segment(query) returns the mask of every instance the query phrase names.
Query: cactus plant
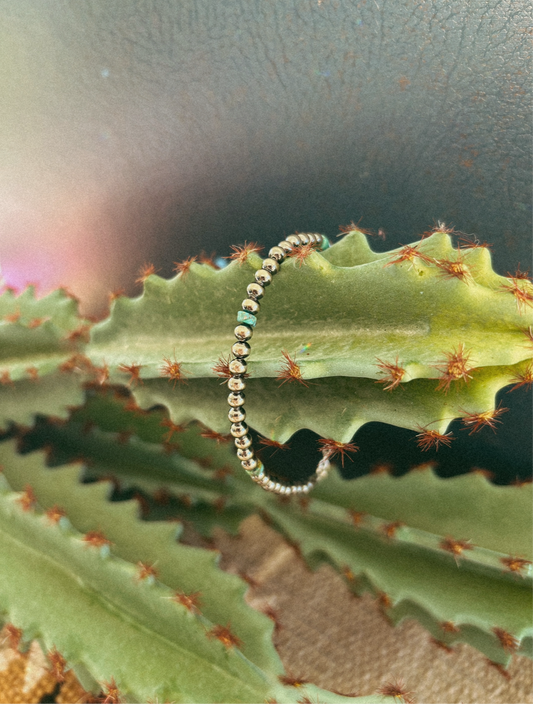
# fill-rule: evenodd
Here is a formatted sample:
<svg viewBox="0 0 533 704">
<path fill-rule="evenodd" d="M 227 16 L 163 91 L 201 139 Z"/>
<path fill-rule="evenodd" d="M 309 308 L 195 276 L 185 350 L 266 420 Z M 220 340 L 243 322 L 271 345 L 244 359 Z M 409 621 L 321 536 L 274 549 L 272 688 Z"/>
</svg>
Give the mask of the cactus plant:
<svg viewBox="0 0 533 704">
<path fill-rule="evenodd" d="M 333 473 L 307 497 L 283 499 L 266 494 L 246 477 L 229 443 L 225 382 L 235 316 L 247 285 L 262 262 L 252 246 L 236 248 L 232 262 L 223 269 L 190 260 L 177 264 L 177 276 L 167 281 L 145 269 L 143 295 L 114 299 L 108 319 L 95 323 L 78 317 L 75 303 L 64 290 L 37 300 L 31 287 L 18 297 L 9 289 L 0 298 L 0 408 L 6 441 L 0 447 L 3 475 L 0 490 L 1 558 L 7 579 L 0 586 L 0 611 L 28 639 L 38 637 L 49 654 L 56 647 L 87 688 L 114 687 L 132 701 L 162 696 L 176 701 L 296 701 L 303 694 L 288 685 L 271 639 L 272 623 L 244 603 L 245 583 L 219 570 L 213 553 L 179 543 L 177 526 L 157 519 L 170 517 L 191 524 L 206 537 L 217 524 L 234 533 L 245 516 L 258 511 L 298 546 L 311 568 L 325 559 L 339 570 L 355 593 L 370 589 L 393 622 L 414 616 L 442 643 L 468 642 L 503 667 L 514 652 L 532 655 L 530 485 L 496 486 L 478 472 L 442 480 L 429 465 L 399 478 L 377 473 L 348 482 Z M 263 302 L 247 382 L 247 421 L 270 455 L 304 427 L 319 435 L 329 458 L 341 465 L 358 428 L 373 420 L 415 430 L 421 448 L 451 443 L 448 425 L 459 417 L 470 432 L 496 424 L 503 410 L 495 404 L 495 394 L 508 385 L 521 386 L 531 383 L 531 283 L 520 275 L 504 278 L 493 272 L 487 247 L 454 248 L 449 232 L 440 229 L 418 242 L 387 253 L 375 253 L 356 227 L 325 252 L 309 251 L 287 263 Z M 142 498 L 147 520 L 140 520 L 132 490 Z M 174 499 L 166 509 L 158 502 L 162 489 Z M 305 697 L 322 696 L 321 690 L 306 684 Z M 383 696 L 369 695 L 360 701 L 384 701 Z M 328 702 L 342 698 L 327 692 Z"/>
</svg>

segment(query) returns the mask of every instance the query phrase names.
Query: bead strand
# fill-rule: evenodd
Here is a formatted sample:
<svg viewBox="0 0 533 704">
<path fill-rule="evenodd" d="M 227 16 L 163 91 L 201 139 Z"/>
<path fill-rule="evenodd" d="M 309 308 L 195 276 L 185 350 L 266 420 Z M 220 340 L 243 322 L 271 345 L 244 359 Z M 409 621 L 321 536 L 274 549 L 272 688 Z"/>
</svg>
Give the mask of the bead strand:
<svg viewBox="0 0 533 704">
<path fill-rule="evenodd" d="M 245 397 L 245 375 L 247 371 L 247 359 L 251 352 L 250 342 L 260 309 L 260 300 L 264 295 L 265 289 L 272 281 L 274 276 L 278 273 L 283 262 L 295 249 L 303 245 L 313 245 L 317 249 L 326 250 L 330 245 L 329 240 L 321 234 L 307 233 L 306 234 L 290 235 L 269 250 L 268 257 L 263 260 L 261 269 L 255 272 L 255 281 L 247 286 L 247 298 L 242 301 L 242 310 L 238 312 L 237 319 L 238 324 L 234 330 L 237 341 L 233 344 L 231 351 L 234 358 L 229 364 L 229 369 L 232 375 L 228 380 L 229 393 L 228 400 L 230 407 L 228 417 L 231 423 L 231 431 L 241 464 L 250 477 L 264 489 L 282 495 L 291 495 L 308 494 L 315 484 L 326 476 L 330 468 L 329 455 L 327 450 L 323 450 L 323 456 L 314 473 L 307 482 L 290 484 L 276 481 L 269 476 L 260 460 L 255 456 L 248 427 L 245 422 L 246 414 L 244 407 Z"/>
</svg>

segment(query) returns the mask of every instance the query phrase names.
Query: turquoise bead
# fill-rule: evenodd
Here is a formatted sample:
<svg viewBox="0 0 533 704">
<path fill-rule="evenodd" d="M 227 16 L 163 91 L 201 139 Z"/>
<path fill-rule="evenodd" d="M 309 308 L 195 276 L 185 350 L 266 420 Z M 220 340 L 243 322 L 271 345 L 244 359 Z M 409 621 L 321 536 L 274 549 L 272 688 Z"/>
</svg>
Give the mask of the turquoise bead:
<svg viewBox="0 0 533 704">
<path fill-rule="evenodd" d="M 265 474 L 264 473 L 264 467 L 262 463 L 258 458 L 257 461 L 257 465 L 255 469 L 250 471 L 251 476 L 256 477 L 260 477 Z"/>
<path fill-rule="evenodd" d="M 248 312 L 244 311 L 239 311 L 237 317 L 237 321 L 240 323 L 244 323 L 252 326 L 256 325 L 257 320 L 256 316 Z"/>
<path fill-rule="evenodd" d="M 323 251 L 329 248 L 330 247 L 330 243 L 327 237 L 323 235 L 322 244 L 321 242 L 320 250 Z"/>
</svg>

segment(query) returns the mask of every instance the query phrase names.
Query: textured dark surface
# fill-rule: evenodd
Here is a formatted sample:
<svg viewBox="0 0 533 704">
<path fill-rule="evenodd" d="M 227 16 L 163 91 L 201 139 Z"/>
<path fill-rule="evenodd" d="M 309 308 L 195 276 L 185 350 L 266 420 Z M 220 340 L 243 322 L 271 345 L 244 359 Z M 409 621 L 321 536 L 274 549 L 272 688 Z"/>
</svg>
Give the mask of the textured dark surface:
<svg viewBox="0 0 533 704">
<path fill-rule="evenodd" d="M 75 193 L 98 192 L 99 217 L 115 231 L 143 241 L 143 252 L 170 269 L 169 259 L 213 247 L 223 251 L 233 242 L 253 237 L 271 245 L 281 234 L 310 228 L 334 234 L 340 224 L 361 218 L 363 227 L 384 228 L 390 244 L 408 241 L 440 219 L 495 244 L 496 268 L 502 273 L 520 263 L 527 268 L 531 254 L 529 45 L 533 11 L 525 0 L 448 2 L 296 0 L 203 1 L 137 0 L 51 0 L 44 2 L 0 2 L 1 33 L 4 40 L 2 82 L 10 97 L 4 105 L 5 136 L 16 153 L 4 162 L 4 176 L 15 175 L 24 183 L 48 181 Z M 146 247 L 147 235 L 157 239 Z"/>
</svg>

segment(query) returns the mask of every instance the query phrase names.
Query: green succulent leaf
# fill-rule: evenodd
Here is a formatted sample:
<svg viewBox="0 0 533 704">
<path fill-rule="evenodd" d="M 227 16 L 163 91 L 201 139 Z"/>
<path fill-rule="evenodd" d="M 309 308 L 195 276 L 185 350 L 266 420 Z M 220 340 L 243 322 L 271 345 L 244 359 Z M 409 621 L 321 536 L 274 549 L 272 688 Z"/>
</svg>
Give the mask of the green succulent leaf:
<svg viewBox="0 0 533 704">
<path fill-rule="evenodd" d="M 530 356 L 522 343 L 529 318 L 520 310 L 513 295 L 502 288 L 510 281 L 492 272 L 488 250 L 455 251 L 448 235 L 439 232 L 412 246 L 423 257 L 396 263 L 401 251 L 361 256 L 360 233 L 354 233 L 324 253 L 313 252 L 301 267 L 294 259 L 286 261 L 261 303 L 259 327 L 254 335 L 250 367 L 253 377 L 275 377 L 279 372 L 281 350 L 286 350 L 297 361 L 305 378 L 355 376 L 379 379 L 378 359 L 394 363 L 397 358 L 405 373 L 405 380 L 439 377 L 436 365 L 446 363 L 446 356 L 463 344 L 471 367 L 515 364 Z M 218 272 L 209 266 L 192 263 L 190 270 L 168 281 L 154 275 L 147 277 L 142 295 L 136 299 L 120 298 L 115 301 L 110 317 L 95 326 L 87 353 L 95 364 L 108 364 L 114 381 L 126 379 L 116 371 L 121 364 L 142 365 L 141 379 L 161 376 L 164 359 L 178 361 L 187 377 L 213 376 L 213 364 L 230 350 L 237 312 L 262 259 L 252 253 L 243 265 L 236 261 Z M 460 262 L 468 273 L 462 278 L 446 278 L 441 262 Z"/>
<path fill-rule="evenodd" d="M 63 290 L 37 300 L 32 286 L 18 296 L 8 289 L 0 297 L 0 429 L 10 426 L 28 454 L 17 454 L 13 442 L 0 445 L 0 571 L 9 578 L 0 581 L 0 613 L 50 648 L 54 645 L 90 683 L 114 680 L 130 702 L 155 697 L 177 701 L 293 701 L 325 695 L 330 702 L 344 699 L 309 685 L 299 692 L 278 681 L 283 668 L 271 641 L 272 623 L 246 605 L 244 582 L 219 570 L 215 553 L 179 543 L 180 526 L 160 520 L 140 520 L 137 500 L 111 500 L 111 490 L 126 487 L 144 497 L 150 516 L 190 522 L 207 537 L 217 525 L 235 533 L 245 516 L 259 512 L 299 548 L 312 569 L 323 560 L 335 565 L 355 592 L 372 590 L 392 621 L 414 616 L 441 642 L 469 642 L 495 662 L 506 665 L 513 650 L 533 656 L 531 486 L 499 487 L 477 473 L 443 480 L 428 469 L 396 478 L 379 473 L 348 482 L 333 473 L 306 498 L 281 501 L 250 482 L 223 435 L 229 430 L 225 389 L 214 370 L 227 364 L 238 309 L 262 259 L 253 253 L 221 270 L 195 263 L 170 281 L 149 275 L 138 299 L 116 298 L 109 317 L 94 326 L 78 315 L 76 302 Z M 304 427 L 343 444 L 364 424 L 375 420 L 421 432 L 444 433 L 455 417 L 479 426 L 495 418 L 495 394 L 507 384 L 525 385 L 531 381 L 531 284 L 527 279 L 497 276 L 487 248 L 454 249 L 448 233 L 440 232 L 389 253 L 373 252 L 363 234 L 354 230 L 329 249 L 285 262 L 261 303 L 246 383 L 246 423 L 265 436 L 282 443 Z M 174 597 L 201 592 L 201 609 L 187 608 Z M 303 379 L 290 384 L 284 371 L 289 357 Z M 157 503 L 162 488 L 172 499 L 166 508 Z M 356 699 L 362 702 L 387 701 L 379 696 Z"/>
<path fill-rule="evenodd" d="M 527 646 L 533 634 L 531 585 L 533 572 L 527 562 L 519 572 L 509 570 L 509 558 L 519 556 L 525 560 L 532 559 L 531 486 L 511 487 L 494 486 L 478 473 L 443 480 L 427 469 L 396 478 L 385 474 L 371 475 L 346 483 L 334 474 L 316 489 L 303 511 L 279 503 L 269 497 L 259 497 L 262 507 L 278 527 L 297 544 L 312 566 L 322 559 L 329 559 L 342 571 L 369 584 L 375 593 L 386 593 L 386 612 L 396 622 L 410 615 L 418 618 L 441 641 L 465 640 L 483 651 L 491 660 L 506 664 L 511 656 L 495 634 L 499 628 Z M 442 623 L 452 623 L 460 629 L 450 637 L 442 628 Z"/>
<path fill-rule="evenodd" d="M 78 316 L 76 300 L 61 289 L 55 291 L 40 299 L 35 298 L 35 289 L 30 286 L 17 296 L 9 289 L 0 296 L 0 367 L 1 383 L 5 384 L 20 379 L 32 379 L 52 373 L 70 356 L 77 352 L 88 336 L 90 323 Z"/>
<path fill-rule="evenodd" d="M 11 423 L 29 426 L 33 425 L 36 415 L 44 415 L 67 419 L 71 408 L 79 406 L 83 403 L 86 394 L 77 375 L 54 373 L 35 380 L 23 379 L 8 384 L 0 385 L 0 429 L 7 427 Z"/>
<path fill-rule="evenodd" d="M 39 637 L 47 649 L 57 648 L 71 664 L 78 665 L 100 684 L 115 681 L 120 691 L 130 701 L 145 701 L 153 696 L 184 702 L 251 702 L 275 696 L 280 702 L 295 702 L 301 693 L 278 682 L 279 662 L 271 656 L 277 667 L 274 671 L 264 672 L 246 657 L 236 641 L 227 643 L 228 631 L 214 631 L 209 620 L 172 600 L 174 593 L 164 582 L 138 579 L 138 566 L 114 553 L 106 544 L 100 545 L 76 530 L 68 518 L 52 521 L 49 515 L 37 513 L 26 499 L 34 495 L 13 493 L 5 477 L 0 477 L 0 570 L 11 577 L 0 584 L 0 610 L 29 637 Z M 10 474 L 16 479 L 24 459 L 16 458 L 7 443 L 1 449 Z M 110 511 L 124 529 L 133 525 L 130 507 Z M 25 478 L 38 479 L 37 475 L 52 471 L 39 467 L 39 458 L 33 457 Z M 310 685 L 306 688 L 311 696 L 327 695 L 331 701 L 348 701 L 345 697 L 331 694 Z M 89 490 L 87 498 L 89 507 L 98 507 L 105 499 L 100 488 L 96 492 Z M 151 532 L 153 544 L 168 543 L 169 531 L 156 529 Z M 256 629 L 258 650 L 263 649 L 270 630 L 266 623 L 263 629 Z M 65 486 L 73 484 L 72 470 L 60 470 Z M 117 530 L 118 552 L 125 549 L 122 535 Z M 379 697 L 356 698 L 363 704 L 378 701 Z M 96 514 L 93 525 L 105 518 L 105 509 Z M 38 481 L 38 492 L 46 495 L 46 485 Z M 74 496 L 73 502 L 77 514 L 81 501 Z M 226 605 L 231 616 L 234 608 Z M 177 551 L 185 552 L 183 545 Z"/>
<path fill-rule="evenodd" d="M 41 298 L 36 297 L 35 287 L 30 285 L 19 296 L 12 289 L 7 289 L 0 297 L 0 318 L 6 323 L 18 321 L 23 326 L 30 327 L 39 322 L 43 323 L 48 320 L 65 333 L 69 333 L 79 328 L 81 322 L 86 324 L 90 321 L 80 319 L 78 312 L 78 307 L 76 299 L 63 289 L 58 289 Z M 6 321 L 6 317 L 11 319 Z"/>
<path fill-rule="evenodd" d="M 506 664 L 511 654 L 503 647 L 497 633 L 508 633 L 520 644 L 521 652 L 528 652 L 531 644 L 531 568 L 532 548 L 531 485 L 504 487 L 494 485 L 477 473 L 441 480 L 429 469 L 394 478 L 386 474 L 369 475 L 346 483 L 334 473 L 316 488 L 302 506 L 297 499 L 283 502 L 254 485 L 237 465 L 232 448 L 201 436 L 202 429 L 192 425 L 178 434 L 179 450 L 166 456 L 158 448 L 133 437 L 120 446 L 120 462 L 111 450 L 118 436 L 96 429 L 84 435 L 78 422 L 62 427 L 53 426 L 41 441 L 69 448 L 72 455 L 86 457 L 95 476 L 114 475 L 152 495 L 161 486 L 177 497 L 186 496 L 188 501 L 173 503 L 171 514 L 192 522 L 204 535 L 209 535 L 216 524 L 235 532 L 241 519 L 255 511 L 267 516 L 300 549 L 312 568 L 325 559 L 350 578 L 348 582 L 357 591 L 367 588 L 377 595 L 386 594 L 387 612 L 394 621 L 407 617 L 417 618 L 435 637 L 449 644 L 460 639 L 482 650 L 491 660 Z M 215 471 L 225 467 L 233 471 L 219 480 Z M 452 623 L 460 630 L 451 632 L 443 630 L 442 624 Z M 152 414 L 134 415 L 138 424 Z M 89 403 L 85 412 L 90 416 L 96 410 Z M 203 468 L 208 457 L 210 469 Z"/>
<path fill-rule="evenodd" d="M 373 253 L 363 235 L 355 230 L 323 253 L 313 252 L 303 263 L 288 259 L 264 299 L 250 363 L 248 418 L 257 431 L 282 441 L 304 426 L 338 441 L 347 441 L 362 424 L 375 420 L 415 429 L 427 427 L 441 433 L 454 417 L 493 410 L 495 392 L 529 367 L 531 354 L 525 333 L 531 318 L 529 305 L 513 297 L 509 279 L 493 273 L 487 248 L 456 250 L 447 234 L 438 232 L 416 244 L 385 253 Z M 64 409 L 77 392 L 75 380 L 61 381 L 38 387 L 40 378 L 70 372 L 80 383 L 90 378 L 130 385 L 143 408 L 160 402 L 170 408 L 174 423 L 197 419 L 218 430 L 225 421 L 223 390 L 219 390 L 212 366 L 228 352 L 240 299 L 262 260 L 254 253 L 242 264 L 235 261 L 220 271 L 194 262 L 189 270 L 168 281 L 149 275 L 142 295 L 136 299 L 120 297 L 114 301 L 111 316 L 93 327 L 90 344 L 85 341 L 90 326 L 77 316 L 75 302 L 61 290 L 37 300 L 31 288 L 17 297 L 9 290 L 0 297 L 3 320 L 0 324 L 0 390 L 7 394 L 3 422 L 27 422 L 25 384 L 18 393 L 11 385 L 18 380 L 34 381 L 37 396 L 50 397 L 41 410 L 64 417 Z M 295 359 L 307 387 L 280 383 L 271 378 L 283 374 L 284 351 Z M 161 379 L 174 364 L 179 369 L 178 378 Z M 61 403 L 61 385 L 70 391 L 69 401 Z M 400 375 L 391 388 L 392 368 Z M 452 275 L 445 266 L 456 266 L 459 276 Z M 530 282 L 519 280 L 525 296 Z M 327 401 L 328 413 L 321 411 Z"/>
<path fill-rule="evenodd" d="M 243 643 L 242 652 L 260 668 L 280 673 L 284 670 L 271 642 L 272 622 L 265 616 L 254 611 L 245 604 L 244 597 L 247 587 L 241 579 L 221 571 L 217 566 L 218 556 L 214 552 L 177 543 L 180 525 L 166 522 L 146 522 L 139 519 L 139 503 L 135 500 L 112 502 L 108 500 L 113 488 L 112 480 L 86 484 L 80 483 L 80 465 L 50 469 L 45 466 L 42 453 L 33 453 L 25 456 L 15 455 L 9 443 L 0 445 L 0 462 L 4 467 L 4 474 L 13 490 L 22 491 L 27 485 L 31 486 L 39 504 L 46 510 L 59 506 L 63 509 L 74 527 L 82 533 L 100 529 L 111 542 L 111 553 L 134 564 L 156 565 L 157 581 L 180 593 L 200 593 L 202 614 L 214 624 L 231 622 L 233 630 Z M 108 471 L 113 463 L 110 457 Z"/>
<path fill-rule="evenodd" d="M 46 517 L 23 514 L 16 504 L 16 495 L 5 494 L 0 501 L 1 541 L 0 558 L 4 575 L 10 572 L 10 580 L 3 580 L 1 591 L 1 607 L 18 626 L 41 637 L 50 649 L 54 644 L 70 662 L 82 661 L 97 681 L 115 680 L 124 693 L 142 701 L 154 695 L 186 701 L 255 701 L 263 699 L 268 687 L 263 678 L 236 652 L 227 652 L 222 644 L 209 641 L 196 619 L 164 596 L 171 597 L 171 591 L 152 585 L 140 585 L 135 582 L 135 567 L 116 559 L 106 558 L 83 543 L 82 536 L 58 526 L 46 526 Z"/>
<path fill-rule="evenodd" d="M 455 418 L 495 409 L 495 394 L 527 368 L 527 361 L 511 367 L 489 367 L 477 370 L 468 383 L 460 380 L 451 385 L 448 394 L 435 393 L 436 381 L 429 379 L 417 379 L 393 391 L 387 391 L 372 379 L 349 377 L 327 377 L 310 381 L 307 386 L 297 383 L 280 385 L 279 381 L 269 378 L 253 378 L 246 380 L 246 423 L 262 434 L 283 443 L 301 428 L 309 428 L 321 436 L 347 443 L 364 423 L 376 421 L 420 431 L 427 427 L 442 434 Z M 227 389 L 216 379 L 194 379 L 174 387 L 163 379 L 150 379 L 132 391 L 140 407 L 147 409 L 157 405 L 165 405 L 176 425 L 196 420 L 221 433 L 228 432 L 230 426 L 227 416 Z"/>
</svg>

